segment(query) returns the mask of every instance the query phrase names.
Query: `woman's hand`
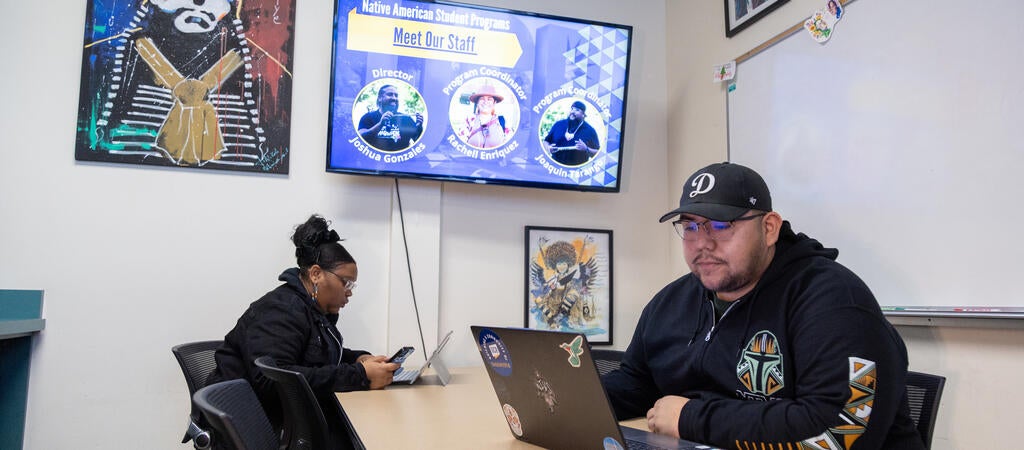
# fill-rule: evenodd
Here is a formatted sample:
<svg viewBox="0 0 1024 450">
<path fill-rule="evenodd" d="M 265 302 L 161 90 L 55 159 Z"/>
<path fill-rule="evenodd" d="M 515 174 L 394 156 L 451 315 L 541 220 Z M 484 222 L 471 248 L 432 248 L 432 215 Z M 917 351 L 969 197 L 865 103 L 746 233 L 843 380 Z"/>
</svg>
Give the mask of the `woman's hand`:
<svg viewBox="0 0 1024 450">
<path fill-rule="evenodd" d="M 401 365 L 394 363 L 386 363 L 387 357 L 382 355 L 363 355 L 356 359 L 358 363 L 363 365 L 365 371 L 367 376 L 370 381 L 370 389 L 380 389 L 392 383 L 394 371 L 398 369 Z"/>
</svg>

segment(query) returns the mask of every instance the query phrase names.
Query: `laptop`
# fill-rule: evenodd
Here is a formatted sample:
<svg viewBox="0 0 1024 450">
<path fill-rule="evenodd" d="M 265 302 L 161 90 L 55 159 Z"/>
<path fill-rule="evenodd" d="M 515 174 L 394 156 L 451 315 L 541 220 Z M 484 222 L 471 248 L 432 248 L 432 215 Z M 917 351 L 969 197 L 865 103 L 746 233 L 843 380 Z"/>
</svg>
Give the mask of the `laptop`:
<svg viewBox="0 0 1024 450">
<path fill-rule="evenodd" d="M 545 331 L 517 328 L 471 326 L 474 338 L 511 433 L 519 440 L 550 449 L 587 448 L 619 449 L 654 448 L 695 450 L 714 448 L 645 431 L 618 425 L 590 353 L 586 338 L 580 333 Z"/>
<path fill-rule="evenodd" d="M 424 364 L 418 369 L 407 369 L 400 367 L 394 374 L 393 383 L 400 383 L 413 384 L 419 379 L 422 372 L 429 367 L 433 367 L 443 385 L 447 385 L 451 378 L 449 371 L 441 360 L 440 355 L 441 352 L 453 333 L 453 330 L 448 332 Z"/>
</svg>

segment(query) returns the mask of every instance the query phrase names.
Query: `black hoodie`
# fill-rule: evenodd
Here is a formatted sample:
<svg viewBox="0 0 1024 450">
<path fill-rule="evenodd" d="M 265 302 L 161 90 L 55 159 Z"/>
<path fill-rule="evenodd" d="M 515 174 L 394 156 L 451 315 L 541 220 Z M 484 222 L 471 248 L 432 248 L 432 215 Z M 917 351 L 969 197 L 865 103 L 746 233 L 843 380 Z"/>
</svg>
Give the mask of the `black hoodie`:
<svg viewBox="0 0 1024 450">
<path fill-rule="evenodd" d="M 253 361 L 262 356 L 271 356 L 279 367 L 302 373 L 317 397 L 339 391 L 365 390 L 369 388 L 369 381 L 361 364 L 355 363 L 358 357 L 369 352 L 351 350 L 343 347 L 343 339 L 336 326 L 339 314 L 325 314 L 321 312 L 300 281 L 298 268 L 291 268 L 282 273 L 278 280 L 286 282 L 253 302 L 238 320 L 236 326 L 224 337 L 224 343 L 215 353 L 217 367 L 211 376 L 209 382 L 243 378 L 251 383 L 274 426 L 281 426 L 282 413 L 278 395 L 271 380 L 263 376 Z M 321 405 L 325 415 L 336 408 L 332 405 Z"/>
<path fill-rule="evenodd" d="M 728 448 L 924 449 L 923 444 L 909 415 L 904 385 L 908 363 L 905 345 L 895 329 L 887 322 L 871 292 L 857 276 L 835 261 L 839 251 L 823 247 L 817 240 L 793 232 L 789 223 L 784 221 L 774 258 L 754 289 L 733 303 L 716 323 L 712 293 L 692 274 L 684 275 L 661 290 L 645 307 L 620 368 L 602 379 L 618 418 L 643 416 L 664 395 L 679 395 L 690 399 L 681 411 L 678 427 L 681 438 Z"/>
</svg>

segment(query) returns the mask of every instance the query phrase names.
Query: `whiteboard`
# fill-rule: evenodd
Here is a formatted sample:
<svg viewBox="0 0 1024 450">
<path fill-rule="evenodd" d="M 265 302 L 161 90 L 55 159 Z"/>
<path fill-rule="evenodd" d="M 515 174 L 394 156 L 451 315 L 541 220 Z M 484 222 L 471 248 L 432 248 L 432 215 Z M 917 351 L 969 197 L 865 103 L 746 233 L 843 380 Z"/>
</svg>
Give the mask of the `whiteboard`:
<svg viewBox="0 0 1024 450">
<path fill-rule="evenodd" d="M 994 0 L 984 2 L 954 1 L 859 0 L 848 5 L 829 42 L 818 45 L 803 29 L 738 65 L 734 89 L 728 95 L 729 160 L 755 168 L 771 187 L 774 208 L 798 230 L 840 250 L 839 261 L 863 278 L 882 305 L 957 307 L 987 306 L 1020 307 L 1024 302 L 1015 281 L 1024 278 L 1024 185 L 1024 29 L 1018 2 Z"/>
</svg>

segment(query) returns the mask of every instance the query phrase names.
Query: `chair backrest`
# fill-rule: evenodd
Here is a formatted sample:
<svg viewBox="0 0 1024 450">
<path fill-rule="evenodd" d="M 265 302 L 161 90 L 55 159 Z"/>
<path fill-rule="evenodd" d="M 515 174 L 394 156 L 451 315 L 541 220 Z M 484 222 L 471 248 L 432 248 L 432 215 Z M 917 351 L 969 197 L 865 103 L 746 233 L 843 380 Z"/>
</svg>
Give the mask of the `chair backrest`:
<svg viewBox="0 0 1024 450">
<path fill-rule="evenodd" d="M 911 415 L 924 442 L 926 448 L 931 448 L 931 442 L 939 405 L 946 378 L 942 376 L 918 372 L 908 371 L 906 381 L 908 401 Z"/>
<path fill-rule="evenodd" d="M 272 358 L 265 356 L 258 358 L 255 362 L 264 376 L 272 380 L 281 400 L 284 417 L 283 429 L 288 449 L 325 449 L 329 448 L 350 449 L 366 449 L 334 394 L 323 395 L 323 401 L 319 402 L 304 376 L 298 372 L 278 367 Z M 344 421 L 343 426 L 328 427 L 327 418 Z M 327 414 L 321 408 L 321 404 L 335 409 Z M 337 434 L 343 433 L 346 435 L 332 435 L 332 429 Z"/>
<path fill-rule="evenodd" d="M 214 357 L 215 350 L 222 344 L 222 340 L 210 340 L 193 342 L 182 344 L 172 347 L 172 351 L 184 375 L 188 387 L 191 407 L 189 425 L 182 443 L 184 443 L 202 433 L 202 430 L 198 428 L 200 421 L 200 414 L 195 404 L 190 400 L 198 390 L 206 386 L 207 379 L 217 366 Z M 197 439 L 197 447 L 203 448 L 209 442 L 201 442 Z"/>
<path fill-rule="evenodd" d="M 619 368 L 624 351 L 614 350 L 603 350 L 591 349 L 591 355 L 601 376 Z"/>
<path fill-rule="evenodd" d="M 212 384 L 198 390 L 193 397 L 194 402 L 200 410 L 206 420 L 216 432 L 218 447 L 230 450 L 278 450 L 280 443 L 256 395 L 248 381 L 241 378 Z"/>
</svg>

